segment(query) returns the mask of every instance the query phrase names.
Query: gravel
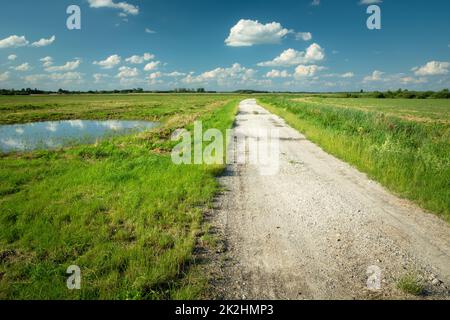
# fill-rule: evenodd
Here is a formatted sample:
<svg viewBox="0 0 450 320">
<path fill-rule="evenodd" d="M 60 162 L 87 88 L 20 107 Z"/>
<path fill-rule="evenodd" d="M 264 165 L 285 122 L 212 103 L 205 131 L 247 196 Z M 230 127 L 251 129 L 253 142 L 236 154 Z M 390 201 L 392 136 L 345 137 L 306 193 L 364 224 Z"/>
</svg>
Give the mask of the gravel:
<svg viewBox="0 0 450 320">
<path fill-rule="evenodd" d="M 235 129 L 242 134 L 258 129 L 280 129 L 280 169 L 275 175 L 262 175 L 258 165 L 242 164 L 229 165 L 227 172 L 220 180 L 226 191 L 217 199 L 217 208 L 213 213 L 212 222 L 224 244 L 225 252 L 220 254 L 226 257 L 218 263 L 214 287 L 217 298 L 234 299 L 374 299 L 413 298 L 397 289 L 397 282 L 404 275 L 412 271 L 423 276 L 426 280 L 426 295 L 421 297 L 426 299 L 449 298 L 450 272 L 450 228 L 446 222 L 408 202 L 393 195 L 349 165 L 326 153 L 288 125 L 281 119 L 257 105 L 255 100 L 246 100 L 241 103 Z M 377 290 L 369 289 L 367 285 L 369 276 L 368 269 L 374 266 L 381 271 L 381 288 Z"/>
</svg>

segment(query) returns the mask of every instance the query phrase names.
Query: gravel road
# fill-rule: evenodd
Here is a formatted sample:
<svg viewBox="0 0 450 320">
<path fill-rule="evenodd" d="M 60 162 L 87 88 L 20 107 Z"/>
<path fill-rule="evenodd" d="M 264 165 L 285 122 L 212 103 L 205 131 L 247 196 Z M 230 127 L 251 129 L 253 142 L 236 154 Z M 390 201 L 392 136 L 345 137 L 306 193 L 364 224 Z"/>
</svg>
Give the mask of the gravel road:
<svg viewBox="0 0 450 320">
<path fill-rule="evenodd" d="M 227 173 L 219 179 L 225 190 L 217 200 L 217 208 L 213 215 L 212 222 L 224 244 L 224 253 L 220 253 L 214 285 L 217 297 L 228 299 L 368 299 L 417 298 L 406 294 L 397 288 L 398 279 L 408 273 L 412 273 L 424 282 L 426 291 L 420 299 L 450 298 L 450 228 L 446 222 L 414 205 L 391 194 L 378 184 L 349 165 L 328 154 L 285 123 L 282 119 L 268 112 L 257 104 L 255 100 L 246 100 L 241 103 L 235 129 L 244 134 L 255 129 L 279 129 L 280 165 L 278 173 L 271 175 L 262 175 L 257 165 L 229 165 Z M 367 283 L 374 270 L 381 273 L 381 288 L 377 290 L 369 289 Z"/>
</svg>

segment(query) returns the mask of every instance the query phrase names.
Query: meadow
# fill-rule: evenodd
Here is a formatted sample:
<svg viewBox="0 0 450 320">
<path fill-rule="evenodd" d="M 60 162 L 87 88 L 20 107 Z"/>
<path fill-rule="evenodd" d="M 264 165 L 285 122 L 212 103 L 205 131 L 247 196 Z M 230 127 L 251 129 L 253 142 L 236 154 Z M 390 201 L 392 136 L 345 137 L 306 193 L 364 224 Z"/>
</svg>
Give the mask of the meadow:
<svg viewBox="0 0 450 320">
<path fill-rule="evenodd" d="M 414 201 L 419 205 L 450 222 L 450 100 L 431 99 L 423 100 L 359 98 L 355 99 L 328 97 L 273 95 L 259 97 L 260 103 L 272 112 L 286 119 L 289 124 L 303 133 L 326 151 L 351 164 L 398 195 Z"/>
<path fill-rule="evenodd" d="M 201 297 L 207 283 L 194 262 L 194 250 L 206 227 L 202 222 L 204 212 L 210 205 L 219 187 L 214 177 L 223 171 L 223 166 L 176 166 L 171 161 L 170 152 L 174 145 L 170 140 L 171 133 L 178 128 L 190 129 L 194 120 L 202 120 L 204 128 L 217 128 L 224 131 L 232 125 L 239 100 L 229 95 L 72 95 L 68 96 L 50 96 L 0 97 L 0 123 L 5 124 L 64 119 L 90 119 L 145 120 L 162 122 L 159 128 L 141 133 L 102 141 L 92 145 L 82 145 L 57 150 L 7 154 L 0 155 L 0 299 L 189 299 Z M 68 291 L 66 269 L 71 265 L 80 266 L 82 275 L 81 290 Z"/>
<path fill-rule="evenodd" d="M 128 94 L 117 95 L 0 96 L 0 125 L 52 120 L 141 120 L 161 122 L 161 127 L 141 133 L 105 140 L 92 145 L 81 145 L 50 151 L 25 152 L 0 155 L 0 299 L 194 299 L 203 297 L 208 290 L 208 280 L 196 260 L 195 250 L 200 243 L 205 246 L 213 243 L 202 217 L 220 188 L 215 177 L 223 172 L 224 166 L 190 165 L 175 166 L 171 161 L 170 152 L 176 143 L 170 141 L 171 134 L 178 128 L 191 129 L 195 120 L 202 120 L 204 129 L 215 128 L 224 131 L 232 126 L 239 101 L 245 96 L 223 95 Z M 353 165 L 397 194 L 413 201 L 450 222 L 450 100 L 420 100 L 323 97 L 300 95 L 256 95 L 259 102 L 270 111 L 285 118 L 287 122 L 330 153 Z M 66 286 L 66 270 L 71 264 L 80 266 L 82 274 L 81 290 L 69 291 Z"/>
</svg>

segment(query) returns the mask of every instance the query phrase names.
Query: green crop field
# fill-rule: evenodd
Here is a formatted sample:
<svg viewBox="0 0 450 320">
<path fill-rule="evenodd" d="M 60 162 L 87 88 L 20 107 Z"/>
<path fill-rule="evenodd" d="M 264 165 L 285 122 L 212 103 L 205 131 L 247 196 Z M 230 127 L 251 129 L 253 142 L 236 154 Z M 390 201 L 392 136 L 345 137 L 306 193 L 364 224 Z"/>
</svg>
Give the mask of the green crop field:
<svg viewBox="0 0 450 320">
<path fill-rule="evenodd" d="M 355 166 L 399 195 L 412 200 L 424 208 L 434 212 L 450 222 L 450 100 L 429 99 L 425 100 L 393 99 L 352 99 L 329 97 L 281 96 L 260 96 L 260 102 L 271 111 L 283 117 L 294 127 L 303 133 L 311 140 L 321 146 L 328 152 Z"/>
<path fill-rule="evenodd" d="M 201 119 L 205 129 L 212 127 L 224 130 L 232 125 L 238 102 L 236 97 L 224 95 L 115 95 L 92 96 L 67 96 L 0 97 L 0 124 L 63 119 L 115 119 L 160 121 L 162 125 L 158 129 L 105 141 L 92 145 L 83 145 L 60 150 L 19 153 L 0 156 L 0 299 L 161 299 L 198 298 L 204 288 L 205 281 L 192 263 L 194 249 L 198 237 L 205 227 L 202 223 L 202 213 L 211 202 L 218 189 L 215 177 L 224 168 L 220 166 L 177 166 L 172 163 L 169 152 L 173 146 L 169 136 L 177 128 L 189 127 L 197 119 Z M 66 286 L 66 269 L 71 265 L 78 265 L 82 271 L 82 290 L 69 291 Z"/>
</svg>

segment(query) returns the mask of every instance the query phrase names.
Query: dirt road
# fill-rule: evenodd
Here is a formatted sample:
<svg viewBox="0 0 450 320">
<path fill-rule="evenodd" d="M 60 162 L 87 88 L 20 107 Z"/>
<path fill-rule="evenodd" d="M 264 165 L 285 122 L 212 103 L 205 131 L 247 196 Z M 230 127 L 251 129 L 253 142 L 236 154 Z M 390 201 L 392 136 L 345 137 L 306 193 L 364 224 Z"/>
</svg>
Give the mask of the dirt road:
<svg viewBox="0 0 450 320">
<path fill-rule="evenodd" d="M 398 279 L 409 272 L 422 277 L 426 288 L 426 298 L 449 297 L 450 279 L 450 227 L 442 220 L 393 195 L 349 165 L 326 153 L 280 119 L 256 104 L 256 100 L 246 100 L 241 103 L 235 129 L 243 133 L 251 129 L 280 129 L 280 167 L 277 175 L 261 176 L 257 165 L 230 165 L 227 172 L 220 181 L 227 190 L 219 197 L 213 223 L 226 243 L 226 251 L 222 256 L 216 289 L 218 297 L 229 299 L 299 299 L 412 298 L 396 288 Z M 381 290 L 368 290 L 367 281 L 370 275 L 375 275 L 381 271 Z"/>
</svg>

